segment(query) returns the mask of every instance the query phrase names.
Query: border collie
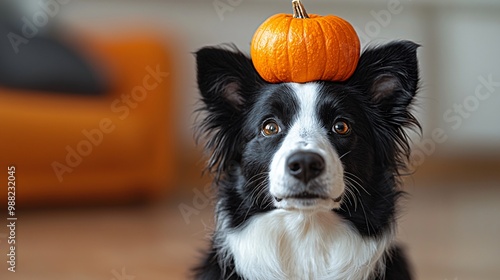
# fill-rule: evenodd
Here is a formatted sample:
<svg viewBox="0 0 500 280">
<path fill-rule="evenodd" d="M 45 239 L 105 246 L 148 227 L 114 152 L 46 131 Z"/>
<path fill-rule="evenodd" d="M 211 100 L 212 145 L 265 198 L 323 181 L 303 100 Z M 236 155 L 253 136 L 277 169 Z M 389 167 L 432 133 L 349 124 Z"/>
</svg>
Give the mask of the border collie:
<svg viewBox="0 0 500 280">
<path fill-rule="evenodd" d="M 408 41 L 396 41 L 385 45 L 368 48 L 362 53 L 355 74 L 345 82 L 316 81 L 305 83 L 287 83 L 271 84 L 264 81 L 254 69 L 251 59 L 234 48 L 222 47 L 205 47 L 196 52 L 198 86 L 202 97 L 202 118 L 199 124 L 198 137 L 205 139 L 205 147 L 209 154 L 207 169 L 213 173 L 216 192 L 216 224 L 211 243 L 202 263 L 194 271 L 196 279 L 297 280 L 392 280 L 412 279 L 408 263 L 401 249 L 395 242 L 397 202 L 403 193 L 399 188 L 399 176 L 409 156 L 410 146 L 406 128 L 420 129 L 420 125 L 410 111 L 419 81 L 417 51 L 418 45 Z"/>
</svg>

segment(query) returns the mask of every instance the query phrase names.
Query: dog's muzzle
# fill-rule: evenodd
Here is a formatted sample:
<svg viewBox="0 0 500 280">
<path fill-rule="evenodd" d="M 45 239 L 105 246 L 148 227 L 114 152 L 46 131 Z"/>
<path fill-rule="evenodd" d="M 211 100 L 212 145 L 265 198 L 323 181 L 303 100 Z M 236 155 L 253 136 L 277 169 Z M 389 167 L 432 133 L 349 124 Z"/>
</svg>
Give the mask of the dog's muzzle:
<svg viewBox="0 0 500 280">
<path fill-rule="evenodd" d="M 274 197 L 278 207 L 286 209 L 305 209 L 328 208 L 332 209 L 341 201 L 342 196 L 332 198 L 329 194 L 328 187 L 323 184 L 319 177 L 326 172 L 326 161 L 320 154 L 310 151 L 298 151 L 293 153 L 286 158 L 285 165 L 286 172 L 292 181 L 285 187 L 286 191 L 279 196 Z"/>
</svg>

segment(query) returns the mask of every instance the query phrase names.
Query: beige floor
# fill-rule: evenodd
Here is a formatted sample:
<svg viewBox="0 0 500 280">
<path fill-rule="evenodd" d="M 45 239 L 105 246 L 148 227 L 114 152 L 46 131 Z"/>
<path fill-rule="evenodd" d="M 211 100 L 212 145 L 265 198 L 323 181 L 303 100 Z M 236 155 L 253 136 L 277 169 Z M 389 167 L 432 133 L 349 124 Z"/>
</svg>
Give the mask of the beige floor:
<svg viewBox="0 0 500 280">
<path fill-rule="evenodd" d="M 8 273 L 5 261 L 1 266 L 0 279 L 57 280 L 130 280 L 187 279 L 188 268 L 196 262 L 197 250 L 203 247 L 210 231 L 212 219 L 209 207 L 191 216 L 187 224 L 177 207 L 182 203 L 193 206 L 194 193 L 188 190 L 182 199 L 160 205 L 122 208 L 69 209 L 25 211 L 19 214 L 17 233 L 17 273 Z M 472 184 L 422 184 L 409 181 L 405 187 L 412 195 L 406 204 L 399 232 L 400 239 L 405 242 L 420 280 L 500 280 L 500 186 L 498 182 L 487 182 Z M 0 230 L 0 253 L 5 256 L 7 248 L 5 230 Z"/>
</svg>

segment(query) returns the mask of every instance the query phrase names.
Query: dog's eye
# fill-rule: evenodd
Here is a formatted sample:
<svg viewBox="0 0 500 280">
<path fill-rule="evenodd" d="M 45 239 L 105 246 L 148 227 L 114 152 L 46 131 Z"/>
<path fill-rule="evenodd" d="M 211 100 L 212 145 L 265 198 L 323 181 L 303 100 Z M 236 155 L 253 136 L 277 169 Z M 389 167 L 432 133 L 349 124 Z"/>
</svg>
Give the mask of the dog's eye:
<svg viewBox="0 0 500 280">
<path fill-rule="evenodd" d="M 280 127 L 276 121 L 274 120 L 268 120 L 264 122 L 262 126 L 262 130 L 261 131 L 264 136 L 270 136 L 278 134 L 280 131 Z"/>
<path fill-rule="evenodd" d="M 350 133 L 352 131 L 348 122 L 344 120 L 339 120 L 334 124 L 333 129 L 334 132 L 340 135 L 346 135 Z"/>
</svg>

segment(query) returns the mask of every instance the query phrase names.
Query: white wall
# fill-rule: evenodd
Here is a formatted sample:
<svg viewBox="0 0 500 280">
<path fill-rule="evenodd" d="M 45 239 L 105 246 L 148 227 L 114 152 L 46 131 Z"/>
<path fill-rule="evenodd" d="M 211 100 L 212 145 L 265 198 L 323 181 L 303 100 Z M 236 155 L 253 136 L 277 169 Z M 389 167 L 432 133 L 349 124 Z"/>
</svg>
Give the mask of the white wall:
<svg viewBox="0 0 500 280">
<path fill-rule="evenodd" d="M 396 0 L 357 1 L 303 0 L 309 13 L 336 14 L 350 21 L 362 35 L 362 43 L 382 42 L 394 39 L 409 39 L 423 45 L 419 52 L 422 71 L 422 89 L 419 101 L 419 119 L 424 123 L 424 140 L 430 138 L 435 129 L 442 129 L 447 137 L 445 142 L 437 145 L 437 153 L 452 154 L 473 152 L 500 155 L 500 76 L 500 1 L 487 0 L 481 1 L 461 1 L 400 0 L 400 4 L 394 7 Z M 73 1 L 65 5 L 59 19 L 65 24 L 97 29 L 120 28 L 120 22 L 146 22 L 163 30 L 172 30 L 182 37 L 185 44 L 185 64 L 188 70 L 185 91 L 191 97 L 190 104 L 196 97 L 193 56 L 189 53 L 203 46 L 232 42 L 244 51 L 248 51 L 251 38 L 257 26 L 272 14 L 291 11 L 289 0 L 252 0 L 120 1 Z M 495 91 L 485 98 L 488 92 L 480 92 L 482 100 L 474 97 L 475 90 L 481 83 L 479 77 L 491 78 L 496 84 L 489 88 Z M 235 6 L 219 14 L 213 7 L 216 1 Z M 458 112 L 455 104 L 463 104 L 465 112 Z"/>
<path fill-rule="evenodd" d="M 436 20 L 437 26 L 436 35 L 443 38 L 436 43 L 438 48 L 435 65 L 437 78 L 434 80 L 438 104 L 435 109 L 438 115 L 437 125 L 447 129 L 451 145 L 461 146 L 480 145 L 484 147 L 495 146 L 500 149 L 500 12 L 499 8 L 491 9 L 480 7 L 468 8 L 456 8 L 439 9 Z M 485 87 L 481 88 L 482 81 L 491 79 L 494 83 L 492 88 Z M 455 104 L 459 104 L 463 109 L 455 108 Z"/>
</svg>

